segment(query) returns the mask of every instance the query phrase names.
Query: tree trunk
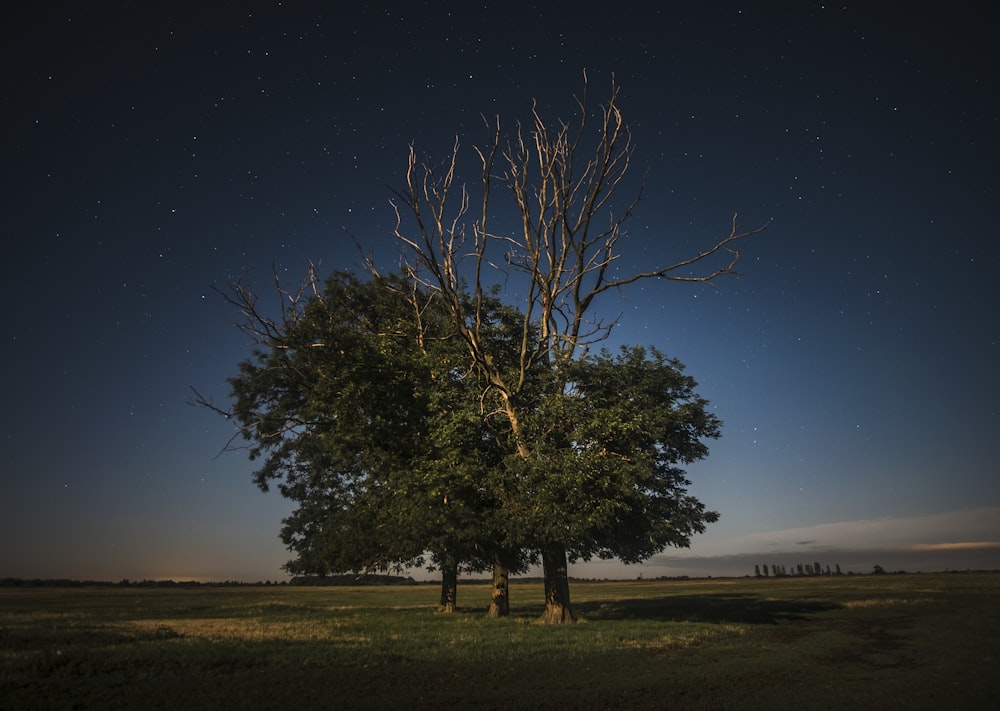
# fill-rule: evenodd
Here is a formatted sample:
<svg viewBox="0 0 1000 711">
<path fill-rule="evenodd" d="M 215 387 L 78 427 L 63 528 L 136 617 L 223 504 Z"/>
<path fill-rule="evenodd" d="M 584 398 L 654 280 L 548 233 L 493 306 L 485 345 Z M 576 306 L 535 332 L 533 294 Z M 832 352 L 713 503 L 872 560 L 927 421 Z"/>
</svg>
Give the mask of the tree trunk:
<svg viewBox="0 0 1000 711">
<path fill-rule="evenodd" d="M 509 569 L 499 561 L 495 561 L 493 571 L 493 581 L 491 602 L 488 612 L 488 618 L 497 618 L 509 616 Z"/>
<path fill-rule="evenodd" d="M 457 603 L 457 588 L 458 566 L 457 562 L 449 558 L 442 565 L 442 583 L 441 588 L 440 611 L 450 613 L 455 612 Z"/>
<path fill-rule="evenodd" d="M 540 621 L 547 624 L 571 623 L 576 621 L 571 608 L 568 578 L 568 563 L 565 547 L 560 544 L 549 544 L 542 550 L 545 596 L 545 610 Z"/>
</svg>

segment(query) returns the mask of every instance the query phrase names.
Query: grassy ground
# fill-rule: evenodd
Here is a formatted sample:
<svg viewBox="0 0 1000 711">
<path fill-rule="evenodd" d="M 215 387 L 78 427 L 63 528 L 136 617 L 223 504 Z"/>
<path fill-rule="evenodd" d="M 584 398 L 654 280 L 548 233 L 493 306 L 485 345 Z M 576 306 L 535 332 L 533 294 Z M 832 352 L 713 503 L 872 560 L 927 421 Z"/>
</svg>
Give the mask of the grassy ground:
<svg viewBox="0 0 1000 711">
<path fill-rule="evenodd" d="M 838 709 L 850 705 L 857 708 L 958 709 L 1000 708 L 1000 686 L 993 681 L 1000 662 L 1000 574 L 979 573 L 645 582 L 573 583 L 578 625 L 552 627 L 535 624 L 542 596 L 538 584 L 514 584 L 511 619 L 487 620 L 488 586 L 461 585 L 459 602 L 467 607 L 452 616 L 435 612 L 437 589 L 432 586 L 360 588 L 67 588 L 0 589 L 0 709 L 119 708 L 478 708 Z"/>
</svg>

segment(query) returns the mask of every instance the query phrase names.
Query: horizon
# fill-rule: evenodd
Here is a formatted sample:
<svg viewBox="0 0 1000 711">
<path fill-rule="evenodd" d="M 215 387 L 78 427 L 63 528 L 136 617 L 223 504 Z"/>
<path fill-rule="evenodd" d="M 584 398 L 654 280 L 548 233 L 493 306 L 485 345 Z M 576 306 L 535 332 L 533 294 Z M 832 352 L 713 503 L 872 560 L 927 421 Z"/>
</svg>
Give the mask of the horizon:
<svg viewBox="0 0 1000 711">
<path fill-rule="evenodd" d="M 87 577 L 80 578 L 60 576 L 42 578 L 0 577 L 0 586 L 56 587 L 61 586 L 156 586 L 160 585 L 257 586 L 291 585 L 305 587 L 331 587 L 352 586 L 342 579 L 355 578 L 359 587 L 406 582 L 421 585 L 440 585 L 440 578 L 415 576 L 404 573 L 339 573 L 325 576 L 296 576 L 285 579 L 266 578 L 254 579 L 179 578 L 123 579 L 118 580 Z M 622 577 L 598 577 L 568 576 L 569 581 L 592 583 L 641 582 L 701 580 L 783 579 L 820 578 L 827 577 L 905 575 L 939 575 L 989 573 L 1000 573 L 1000 568 L 969 568 L 916 570 L 898 569 L 874 569 L 866 571 L 846 570 L 815 573 L 811 572 L 798 573 L 790 566 L 787 573 L 712 575 L 673 575 Z M 533 572 L 510 575 L 510 583 L 542 583 L 544 578 L 540 569 Z M 464 573 L 459 575 L 458 581 L 465 584 L 490 585 L 493 579 L 487 574 Z M 318 584 L 307 581 L 324 579 L 342 581 L 326 585 Z M 376 582 L 366 582 L 370 578 Z"/>
<path fill-rule="evenodd" d="M 624 565 L 617 561 L 594 560 L 569 564 L 570 578 L 620 580 L 647 578 L 681 578 L 753 577 L 754 566 L 784 565 L 789 568 L 819 562 L 823 568 L 840 566 L 842 573 L 867 574 L 878 564 L 887 572 L 926 573 L 1000 569 L 1000 506 L 967 511 L 906 518 L 887 517 L 864 521 L 851 521 L 747 534 L 734 539 L 722 539 L 705 534 L 688 549 L 669 548 L 641 564 Z M 140 569 L 93 572 L 67 566 L 67 574 L 41 575 L 41 567 L 12 575 L 0 569 L 0 578 L 27 580 L 139 580 L 211 582 L 287 581 L 294 577 L 280 570 L 280 562 L 267 574 L 264 567 L 213 573 L 211 557 L 185 569 L 180 563 L 170 570 Z M 439 579 L 439 574 L 420 568 L 404 568 L 404 572 L 370 571 L 370 575 L 396 574 L 424 581 Z M 963 532 L 981 533 L 979 540 L 964 541 L 959 538 Z M 537 577 L 542 572 L 535 566 L 516 577 Z M 891 545 L 862 545 L 865 539 L 891 541 Z M 481 577 L 481 573 L 462 573 L 462 579 Z M 937 537 L 933 542 L 926 539 L 928 533 Z M 215 560 L 220 572 L 226 566 Z M 287 551 L 280 549 L 287 560 Z"/>
</svg>

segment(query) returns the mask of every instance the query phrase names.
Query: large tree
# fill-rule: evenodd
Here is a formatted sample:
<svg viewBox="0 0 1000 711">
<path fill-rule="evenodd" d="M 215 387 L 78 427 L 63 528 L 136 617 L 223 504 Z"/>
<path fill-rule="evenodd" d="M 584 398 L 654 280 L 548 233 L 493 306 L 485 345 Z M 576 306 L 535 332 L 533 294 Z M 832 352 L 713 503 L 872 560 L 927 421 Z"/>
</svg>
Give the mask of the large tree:
<svg viewBox="0 0 1000 711">
<path fill-rule="evenodd" d="M 253 479 L 265 491 L 273 484 L 298 506 L 283 522 L 281 538 L 297 556 L 285 566 L 292 574 L 311 574 L 388 569 L 394 566 L 420 564 L 426 552 L 442 572 L 442 608 L 455 609 L 458 568 L 481 570 L 501 558 L 514 567 L 521 564 L 517 551 L 498 548 L 501 509 L 487 482 L 500 470 L 504 452 L 481 409 L 479 374 L 468 368 L 467 350 L 436 298 L 393 276 L 363 281 L 348 273 L 335 273 L 321 289 L 312 269 L 309 278 L 295 294 L 278 289 L 285 305 L 279 318 L 270 318 L 257 307 L 257 297 L 244 282 L 234 282 L 225 297 L 242 313 L 241 327 L 258 341 L 254 353 L 239 365 L 239 374 L 230 379 L 232 407 L 222 412 L 236 423 L 238 435 L 248 442 L 250 458 L 263 460 Z M 508 360 L 501 342 L 511 320 L 510 309 L 494 301 L 489 315 L 498 359 Z M 505 605 L 492 610 L 497 615 L 507 612 Z"/>
<path fill-rule="evenodd" d="M 616 355 L 606 350 L 567 363 L 565 390 L 532 418 L 533 439 L 546 449 L 545 461 L 553 463 L 534 486 L 548 495 L 535 495 L 535 508 L 542 510 L 548 523 L 559 521 L 571 559 L 617 558 L 628 564 L 643 561 L 668 546 L 687 547 L 693 534 L 703 532 L 705 525 L 719 517 L 686 491 L 690 484 L 682 467 L 708 455 L 707 439 L 719 437 L 721 421 L 708 410 L 708 402 L 695 393 L 696 384 L 677 360 L 668 359 L 656 349 L 624 345 Z M 544 534 L 541 540 L 550 540 L 555 532 Z M 541 521 L 535 529 L 545 532 L 545 524 Z"/>
<path fill-rule="evenodd" d="M 605 338 L 613 325 L 592 318 L 593 303 L 603 294 L 642 280 L 657 279 L 705 283 L 734 272 L 739 256 L 737 242 L 765 228 L 741 231 L 734 216 L 729 231 L 703 249 L 665 265 L 630 272 L 618 270 L 625 227 L 641 197 L 641 187 L 632 198 L 622 194 L 633 155 L 632 136 L 619 108 L 619 86 L 612 80 L 610 96 L 595 114 L 588 105 L 585 75 L 583 96 L 576 100 L 574 121 L 547 122 L 535 106 L 528 129 L 519 126 L 504 140 L 499 119 L 491 124 L 487 144 L 474 149 L 478 159 L 477 176 L 471 185 L 459 179 L 460 147 L 458 140 L 445 162 L 421 161 L 411 144 L 404 186 L 397 193 L 395 235 L 405 251 L 410 279 L 438 296 L 452 318 L 483 384 L 482 398 L 501 416 L 519 461 L 509 465 L 548 485 L 573 474 L 574 466 L 549 453 L 552 435 L 541 436 L 526 426 L 535 407 L 559 408 L 573 377 L 572 364 L 594 343 Z M 552 622 L 573 621 L 567 574 L 568 553 L 574 545 L 565 508 L 552 513 L 539 529 L 547 533 L 536 543 L 544 568 L 546 611 L 542 619 Z M 497 282 L 519 289 L 522 322 L 514 367 L 501 365 L 486 334 L 488 301 Z M 542 362 L 550 376 L 544 394 L 531 376 Z"/>
</svg>

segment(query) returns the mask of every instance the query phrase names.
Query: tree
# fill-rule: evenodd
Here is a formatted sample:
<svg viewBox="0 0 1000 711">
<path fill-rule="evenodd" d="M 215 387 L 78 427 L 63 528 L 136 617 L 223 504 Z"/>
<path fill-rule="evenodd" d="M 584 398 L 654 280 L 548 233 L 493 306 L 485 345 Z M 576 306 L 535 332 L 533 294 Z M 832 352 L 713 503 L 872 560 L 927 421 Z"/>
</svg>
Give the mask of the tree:
<svg viewBox="0 0 1000 711">
<path fill-rule="evenodd" d="M 562 454 L 553 458 L 553 434 L 527 427 L 533 408 L 542 405 L 556 413 L 570 397 L 571 366 L 593 344 L 605 338 L 613 325 L 589 317 L 597 297 L 641 280 L 658 279 L 706 283 L 736 271 L 738 241 L 765 228 L 740 232 L 734 216 L 728 233 L 699 252 L 664 266 L 622 274 L 617 269 L 626 224 L 641 197 L 641 187 L 632 198 L 620 199 L 634 152 L 630 132 L 619 107 L 617 83 L 612 79 L 610 97 L 595 115 L 588 106 L 585 74 L 583 97 L 576 99 L 576 121 L 549 125 L 534 106 L 528 135 L 520 126 L 503 142 L 499 118 L 488 126 L 491 135 L 484 147 L 474 149 L 478 160 L 478 194 L 475 199 L 458 179 L 459 141 L 442 165 L 420 160 L 411 144 L 404 187 L 397 192 L 395 235 L 407 253 L 406 271 L 414 282 L 438 295 L 463 338 L 472 367 L 480 374 L 483 400 L 504 423 L 519 463 L 510 466 L 558 490 L 560 480 L 578 471 Z M 566 531 L 572 526 L 563 509 L 554 510 L 540 528 L 549 537 L 534 543 L 543 563 L 546 609 L 543 619 L 550 622 L 573 621 L 567 574 L 568 552 L 574 541 Z M 523 322 L 514 368 L 501 367 L 483 331 L 485 302 L 493 284 L 503 282 L 520 288 Z M 545 363 L 548 376 L 541 394 L 529 376 L 540 363 Z M 511 199 L 506 205 L 494 199 L 494 188 Z"/>
<path fill-rule="evenodd" d="M 264 459 L 253 480 L 265 491 L 274 483 L 298 507 L 282 522 L 281 539 L 297 556 L 285 568 L 299 575 L 387 569 L 404 564 L 420 564 L 426 551 L 442 573 L 442 608 L 454 610 L 459 566 L 480 570 L 502 554 L 512 567 L 520 565 L 518 555 L 492 549 L 498 507 L 484 484 L 499 466 L 503 455 L 479 409 L 480 386 L 465 366 L 464 350 L 450 319 L 444 318 L 434 299 L 394 276 L 363 282 L 347 272 L 332 275 L 321 290 L 314 270 L 295 294 L 278 289 L 284 303 L 280 319 L 272 319 L 258 310 L 256 297 L 246 285 L 235 281 L 226 297 L 243 315 L 242 327 L 258 344 L 231 381 L 233 407 L 225 412 L 198 398 L 235 422 L 238 435 L 249 442 L 250 459 Z M 506 308 L 495 301 L 483 310 L 498 338 L 503 334 Z"/>
<path fill-rule="evenodd" d="M 530 514 L 513 522 L 530 532 L 532 548 L 539 548 L 559 536 L 571 560 L 617 557 L 627 564 L 643 561 L 668 546 L 687 547 L 691 537 L 719 517 L 685 492 L 690 483 L 679 466 L 704 458 L 708 450 L 703 440 L 719 436 L 720 421 L 707 411 L 707 401 L 695 395 L 695 381 L 683 373 L 683 366 L 654 349 L 623 346 L 616 356 L 605 350 L 564 363 L 566 381 L 526 419 L 525 430 L 534 444 L 537 461 L 514 479 L 519 487 L 517 500 L 530 504 Z"/>
</svg>

